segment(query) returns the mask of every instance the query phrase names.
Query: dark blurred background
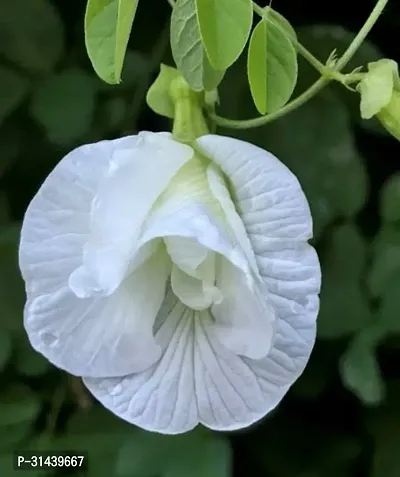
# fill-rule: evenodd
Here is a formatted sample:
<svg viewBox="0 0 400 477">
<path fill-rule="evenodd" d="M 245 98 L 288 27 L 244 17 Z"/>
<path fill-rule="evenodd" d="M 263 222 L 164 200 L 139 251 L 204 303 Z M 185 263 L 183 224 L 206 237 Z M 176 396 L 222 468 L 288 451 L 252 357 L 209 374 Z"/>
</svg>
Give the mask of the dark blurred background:
<svg viewBox="0 0 400 477">
<path fill-rule="evenodd" d="M 124 424 L 92 401 L 79 380 L 57 370 L 32 350 L 23 331 L 22 314 L 24 294 L 16 259 L 20 223 L 28 203 L 48 173 L 67 152 L 78 145 L 146 130 L 169 130 L 169 121 L 156 115 L 146 106 L 145 93 L 157 75 L 160 61 L 173 65 L 169 48 L 169 4 L 163 0 L 141 0 L 136 18 L 120 86 L 108 86 L 95 77 L 85 51 L 83 28 L 85 2 L 76 0 L 0 0 L 0 476 L 14 476 L 10 461 L 14 449 L 75 449 L 89 451 L 89 471 L 62 475 L 154 477 L 400 477 L 400 145 L 374 120 L 362 121 L 359 116 L 359 95 L 336 85 L 330 86 L 299 110 L 265 127 L 244 131 L 221 130 L 217 132 L 243 138 L 273 152 L 296 173 L 311 204 L 315 225 L 315 242 L 324 270 L 318 338 L 309 366 L 275 412 L 259 424 L 241 432 L 218 436 L 211 450 L 191 438 L 158 437 Z M 275 0 L 271 5 L 294 25 L 301 42 L 323 62 L 336 47 L 338 55 L 346 48 L 373 8 L 374 1 L 338 0 L 334 2 Z M 400 2 L 391 0 L 383 16 L 346 71 L 383 57 L 399 61 Z M 242 120 L 257 115 L 247 87 L 245 54 L 228 72 L 221 85 L 219 115 Z M 301 60 L 297 95 L 317 79 L 315 72 Z M 54 471 L 33 472 L 29 475 L 54 475 Z"/>
</svg>

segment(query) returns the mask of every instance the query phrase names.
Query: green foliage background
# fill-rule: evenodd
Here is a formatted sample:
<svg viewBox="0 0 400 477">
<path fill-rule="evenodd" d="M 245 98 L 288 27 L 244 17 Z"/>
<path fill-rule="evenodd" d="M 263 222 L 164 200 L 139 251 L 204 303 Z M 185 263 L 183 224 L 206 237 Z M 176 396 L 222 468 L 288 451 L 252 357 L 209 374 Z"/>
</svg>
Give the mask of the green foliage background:
<svg viewBox="0 0 400 477">
<path fill-rule="evenodd" d="M 317 344 L 308 367 L 277 410 L 260 423 L 239 433 L 216 434 L 200 429 L 180 437 L 166 437 L 147 433 L 124 423 L 94 403 L 78 380 L 58 371 L 32 350 L 24 333 L 22 319 L 24 292 L 17 265 L 18 232 L 25 208 L 49 171 L 69 150 L 81 144 L 144 130 L 169 130 L 167 119 L 155 116 L 145 105 L 145 93 L 157 74 L 161 60 L 172 66 L 168 31 L 169 6 L 165 0 L 145 0 L 139 7 L 120 86 L 102 84 L 92 70 L 84 48 L 83 21 L 85 2 L 57 0 L 16 0 L 0 2 L 0 476 L 8 477 L 21 474 L 12 470 L 12 451 L 18 449 L 72 449 L 89 452 L 89 471 L 66 475 L 153 477 L 340 477 L 399 477 L 400 473 L 400 194 L 399 143 L 387 135 L 375 121 L 360 122 L 357 94 L 331 86 L 299 110 L 263 128 L 239 132 L 220 130 L 221 134 L 239 136 L 274 152 L 297 174 L 310 201 L 315 222 L 315 242 L 324 268 Z M 272 5 L 294 25 L 300 40 L 321 60 L 326 60 L 333 49 L 343 50 L 372 8 L 373 1 L 339 0 L 334 3 L 281 0 Z M 385 56 L 400 60 L 395 38 L 400 26 L 400 5 L 393 0 L 367 42 L 347 70 Z M 227 73 L 221 85 L 221 114 L 233 118 L 254 117 L 256 113 L 248 90 L 244 55 Z M 315 72 L 301 61 L 297 91 L 302 92 L 315 78 Z M 55 475 L 55 471 L 30 472 L 31 476 Z"/>
</svg>

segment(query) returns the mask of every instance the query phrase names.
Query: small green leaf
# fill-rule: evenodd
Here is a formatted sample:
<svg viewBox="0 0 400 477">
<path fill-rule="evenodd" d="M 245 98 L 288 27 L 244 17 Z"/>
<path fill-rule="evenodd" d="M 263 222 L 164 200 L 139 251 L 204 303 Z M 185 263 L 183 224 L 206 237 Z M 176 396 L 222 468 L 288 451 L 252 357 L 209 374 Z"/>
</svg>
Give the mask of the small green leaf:
<svg viewBox="0 0 400 477">
<path fill-rule="evenodd" d="M 116 84 L 120 82 L 124 59 L 128 42 L 130 35 L 133 22 L 138 4 L 138 0 L 88 0 L 85 18 L 85 41 L 88 54 L 94 68 L 99 77 L 109 84 Z"/>
<path fill-rule="evenodd" d="M 217 71 L 224 71 L 237 60 L 246 45 L 251 29 L 253 17 L 252 0 L 196 0 L 197 17 L 202 41 L 211 64 Z"/>
<path fill-rule="evenodd" d="M 57 11 L 49 0 L 13 0 L 0 2 L 0 54 L 19 66 L 33 73 L 45 73 L 53 70 L 62 55 L 64 46 L 64 38 L 63 25 Z"/>
<path fill-rule="evenodd" d="M 376 339 L 373 333 L 369 334 L 369 329 L 365 329 L 363 332 L 357 335 L 342 358 L 340 364 L 340 369 L 343 383 L 349 390 L 353 392 L 367 405 L 377 405 L 383 401 L 385 394 L 385 384 L 382 378 L 379 366 L 375 356 Z"/>
<path fill-rule="evenodd" d="M 0 89 L 2 93 L 0 96 L 0 125 L 6 117 L 16 109 L 17 109 L 28 93 L 30 84 L 29 81 L 18 73 L 8 67 L 0 66 Z"/>
<path fill-rule="evenodd" d="M 260 113 L 273 112 L 281 108 L 290 98 L 295 88 L 297 77 L 297 58 L 296 51 L 286 30 L 268 11 L 253 31 L 250 41 L 248 56 L 248 77 L 251 91 L 255 105 Z"/>
<path fill-rule="evenodd" d="M 361 96 L 360 110 L 362 119 L 370 119 L 390 103 L 393 92 L 396 74 L 398 78 L 397 64 L 392 60 L 383 59 L 368 65 L 368 72 L 358 86 Z"/>
<path fill-rule="evenodd" d="M 31 106 L 31 114 L 40 125 L 44 127 L 51 142 L 61 145 L 67 145 L 75 141 L 84 135 L 89 129 L 92 123 L 95 105 L 95 97 L 96 93 L 95 82 L 92 77 L 88 75 L 83 71 L 76 69 L 71 69 L 54 76 L 43 82 L 33 94 Z"/>
<path fill-rule="evenodd" d="M 199 27 L 198 27 L 196 11 L 196 0 L 177 0 L 171 16 L 171 47 L 174 60 L 177 66 L 188 83 L 193 89 L 198 91 L 205 90 L 209 91 L 216 88 L 224 76 L 224 71 L 217 71 L 210 64 L 201 40 Z"/>
<path fill-rule="evenodd" d="M 155 113 L 172 119 L 174 116 L 174 105 L 170 95 L 170 87 L 173 80 L 180 76 L 180 72 L 176 69 L 163 64 L 160 65 L 160 72 L 154 83 L 152 84 L 147 93 L 146 100 L 148 105 Z"/>
</svg>

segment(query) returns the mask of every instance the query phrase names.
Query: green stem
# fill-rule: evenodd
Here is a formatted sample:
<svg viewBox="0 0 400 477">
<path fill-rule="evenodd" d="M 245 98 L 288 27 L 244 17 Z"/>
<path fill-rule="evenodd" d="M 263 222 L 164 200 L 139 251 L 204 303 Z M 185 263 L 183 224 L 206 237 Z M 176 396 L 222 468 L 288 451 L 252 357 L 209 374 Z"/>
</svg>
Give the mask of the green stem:
<svg viewBox="0 0 400 477">
<path fill-rule="evenodd" d="M 322 90 L 334 77 L 335 72 L 337 75 L 346 66 L 363 42 L 368 34 L 375 24 L 382 13 L 389 0 L 378 0 L 367 20 L 345 52 L 336 64 L 332 71 L 332 76 L 324 76 L 320 78 L 309 88 L 299 96 L 274 113 L 268 115 L 246 120 L 233 120 L 222 117 L 210 111 L 209 115 L 210 119 L 214 121 L 218 126 L 236 129 L 245 129 L 257 127 L 267 124 L 291 112 L 301 106 Z"/>
<path fill-rule="evenodd" d="M 167 0 L 169 4 L 171 7 L 172 8 L 174 8 L 175 4 L 175 0 Z"/>
<path fill-rule="evenodd" d="M 206 123 L 199 98 L 198 93 L 192 90 L 186 81 L 181 77 L 177 77 L 172 83 L 170 89 L 170 95 L 173 102 L 175 110 L 172 135 L 177 141 L 185 143 L 190 143 L 200 136 L 210 133 Z"/>
<path fill-rule="evenodd" d="M 336 65 L 337 72 L 345 67 L 352 58 L 366 38 L 369 33 L 374 26 L 387 4 L 389 0 L 378 0 L 374 8 L 365 23 L 351 43 L 345 52 L 338 61 Z"/>
</svg>

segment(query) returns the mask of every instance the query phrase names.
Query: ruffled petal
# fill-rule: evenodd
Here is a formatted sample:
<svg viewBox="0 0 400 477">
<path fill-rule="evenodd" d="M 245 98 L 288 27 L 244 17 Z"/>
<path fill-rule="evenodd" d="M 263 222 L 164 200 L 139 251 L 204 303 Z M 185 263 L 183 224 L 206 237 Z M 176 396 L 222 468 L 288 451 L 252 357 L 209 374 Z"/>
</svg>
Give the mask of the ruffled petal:
<svg viewBox="0 0 400 477">
<path fill-rule="evenodd" d="M 172 140 L 169 134 L 141 132 L 138 137 L 135 148 L 116 151 L 111 161 L 108 173 L 102 182 L 93 202 L 91 214 L 90 236 L 84 250 L 84 275 L 91 275 L 100 289 L 109 294 L 115 290 L 132 267 L 131 259 L 137 249 L 137 243 L 145 220 L 156 201 L 182 166 L 190 160 L 194 153 L 191 147 Z M 97 292 L 89 288 L 86 293 Z M 79 294 L 85 294 L 85 290 L 79 290 Z"/>
<path fill-rule="evenodd" d="M 153 325 L 164 298 L 166 282 L 170 271 L 170 262 L 165 250 L 161 249 L 143 264 L 125 280 L 115 293 L 108 297 L 77 298 L 65 282 L 57 291 L 32 297 L 26 304 L 24 322 L 32 346 L 54 364 L 74 375 L 97 377 L 124 375 L 146 369 L 160 358 L 161 349 L 154 340 Z"/>
<path fill-rule="evenodd" d="M 256 258 L 258 269 L 268 289 L 268 303 L 272 305 L 277 317 L 276 337 L 270 352 L 267 357 L 259 361 L 247 361 L 254 369 L 260 377 L 260 381 L 268 395 L 271 409 L 275 406 L 302 372 L 308 360 L 315 341 L 316 320 L 319 309 L 319 297 L 321 274 L 318 258 L 315 250 L 306 241 L 312 237 L 312 219 L 307 201 L 298 181 L 288 168 L 271 154 L 249 143 L 226 137 L 208 135 L 199 139 L 198 144 L 203 153 L 209 157 L 222 169 L 230 184 L 236 209 L 242 220 Z"/>
<path fill-rule="evenodd" d="M 26 212 L 22 227 L 19 254 L 20 267 L 25 282 L 28 296 L 50 293 L 56 291 L 66 283 L 70 274 L 81 264 L 83 249 L 90 230 L 90 213 L 93 199 L 108 169 L 115 150 L 134 148 L 138 136 L 130 136 L 120 139 L 81 146 L 65 156 L 49 175 L 31 202 Z"/>
<path fill-rule="evenodd" d="M 239 245 L 234 242 L 226 231 L 224 224 L 211 208 L 201 203 L 193 202 L 181 202 L 177 208 L 174 199 L 171 204 L 167 201 L 163 204 L 162 208 L 151 214 L 145 223 L 143 233 L 139 242 L 139 247 L 155 239 L 164 238 L 171 258 L 183 269 L 188 268 L 188 265 L 201 262 L 206 257 L 205 251 L 213 251 L 220 254 L 237 267 L 247 273 L 249 272 L 249 264 Z M 179 244 L 189 248 L 186 257 L 186 265 L 181 249 L 179 252 Z"/>
</svg>

